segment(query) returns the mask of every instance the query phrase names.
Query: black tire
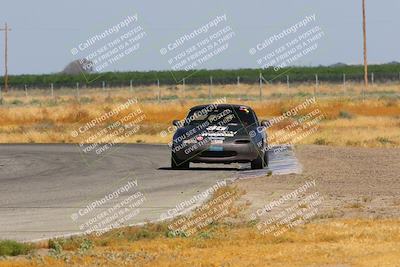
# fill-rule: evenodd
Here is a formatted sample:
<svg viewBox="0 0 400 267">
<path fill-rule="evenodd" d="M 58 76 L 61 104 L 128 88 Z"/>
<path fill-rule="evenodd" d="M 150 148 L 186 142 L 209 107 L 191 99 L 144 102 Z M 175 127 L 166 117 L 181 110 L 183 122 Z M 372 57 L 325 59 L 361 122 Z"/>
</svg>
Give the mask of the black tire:
<svg viewBox="0 0 400 267">
<path fill-rule="evenodd" d="M 251 169 L 263 169 L 264 167 L 264 154 L 262 155 L 258 154 L 257 158 L 255 160 L 251 161 Z"/>
<path fill-rule="evenodd" d="M 268 167 L 269 165 L 269 158 L 268 151 L 265 151 L 264 154 L 264 167 Z"/>
<path fill-rule="evenodd" d="M 172 153 L 171 158 L 171 168 L 174 169 L 189 169 L 190 163 L 189 161 L 182 161 L 177 158 L 174 153 Z"/>
</svg>

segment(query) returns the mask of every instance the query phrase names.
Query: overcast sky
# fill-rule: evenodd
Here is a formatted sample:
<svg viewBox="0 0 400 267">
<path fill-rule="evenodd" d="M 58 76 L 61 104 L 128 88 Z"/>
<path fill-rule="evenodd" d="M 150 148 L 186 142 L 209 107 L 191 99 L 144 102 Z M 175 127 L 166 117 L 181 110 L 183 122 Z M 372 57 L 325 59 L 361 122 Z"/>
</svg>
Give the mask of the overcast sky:
<svg viewBox="0 0 400 267">
<path fill-rule="evenodd" d="M 253 68 L 259 67 L 254 56 L 250 55 L 249 50 L 272 35 L 281 32 L 312 14 L 316 14 L 316 20 L 312 26 L 318 25 L 325 34 L 318 42 L 318 49 L 294 62 L 294 65 L 327 65 L 339 62 L 354 64 L 362 64 L 362 55 L 361 0 L 286 0 L 274 1 L 270 0 L 224 1 L 209 0 L 195 1 L 155 1 L 151 0 L 141 1 L 70 0 L 66 1 L 42 0 L 33 1 L 11 0 L 2 0 L 0 11 L 0 23 L 8 22 L 12 30 L 9 34 L 9 74 L 28 74 L 51 73 L 61 71 L 68 63 L 76 58 L 71 54 L 71 49 L 93 36 L 117 24 L 128 16 L 138 15 L 137 25 L 141 25 L 146 34 L 138 50 L 115 63 L 106 70 L 167 70 L 172 68 L 167 57 L 160 54 L 160 49 L 167 46 L 179 37 L 196 29 L 218 16 L 226 14 L 227 20 L 223 25 L 231 28 L 234 33 L 227 49 L 206 62 L 199 67 L 211 69 L 220 68 L 227 69 L 248 67 Z M 367 15 L 369 63 L 383 63 L 400 59 L 399 45 L 400 41 L 399 29 L 400 25 L 400 0 L 367 0 Z M 0 35 L 1 61 L 3 63 L 4 36 Z M 4 67 L 1 63 L 0 71 L 4 72 Z M 288 40 L 297 35 L 292 35 Z"/>
</svg>

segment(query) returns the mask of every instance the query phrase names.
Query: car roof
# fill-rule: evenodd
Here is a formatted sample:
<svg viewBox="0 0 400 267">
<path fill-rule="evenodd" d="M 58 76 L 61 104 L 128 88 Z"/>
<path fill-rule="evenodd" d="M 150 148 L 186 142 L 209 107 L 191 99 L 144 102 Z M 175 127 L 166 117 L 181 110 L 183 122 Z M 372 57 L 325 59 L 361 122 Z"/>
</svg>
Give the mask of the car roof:
<svg viewBox="0 0 400 267">
<path fill-rule="evenodd" d="M 205 108 L 209 106 L 213 106 L 214 105 L 219 107 L 217 108 L 238 108 L 242 107 L 246 108 L 250 110 L 252 110 L 252 108 L 248 106 L 244 105 L 230 104 L 203 104 L 205 105 L 201 105 L 193 106 L 190 110 L 198 109 L 202 109 Z"/>
</svg>

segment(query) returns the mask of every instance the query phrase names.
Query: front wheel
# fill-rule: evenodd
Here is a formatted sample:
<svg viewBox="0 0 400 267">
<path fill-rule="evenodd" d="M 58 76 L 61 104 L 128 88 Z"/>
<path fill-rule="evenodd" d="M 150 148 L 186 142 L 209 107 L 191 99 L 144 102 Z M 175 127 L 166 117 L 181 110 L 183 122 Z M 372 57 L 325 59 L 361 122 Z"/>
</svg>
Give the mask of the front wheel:
<svg viewBox="0 0 400 267">
<path fill-rule="evenodd" d="M 171 158 L 171 168 L 174 169 L 188 169 L 190 165 L 190 162 L 188 161 L 182 161 L 178 159 L 174 153 L 172 153 Z"/>
<path fill-rule="evenodd" d="M 262 155 L 258 154 L 257 158 L 255 160 L 251 161 L 251 169 L 263 169 L 265 165 L 265 160 L 264 162 L 265 154 L 264 152 Z"/>
</svg>

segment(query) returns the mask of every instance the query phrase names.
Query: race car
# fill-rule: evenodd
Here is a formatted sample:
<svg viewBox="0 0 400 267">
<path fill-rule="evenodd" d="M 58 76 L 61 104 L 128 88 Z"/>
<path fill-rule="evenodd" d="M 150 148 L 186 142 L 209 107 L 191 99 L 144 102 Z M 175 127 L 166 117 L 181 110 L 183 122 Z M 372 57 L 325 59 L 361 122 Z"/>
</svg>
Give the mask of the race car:
<svg viewBox="0 0 400 267">
<path fill-rule="evenodd" d="M 176 131 L 170 144 L 172 153 L 171 156 L 171 169 L 188 169 L 191 162 L 196 163 L 222 163 L 226 164 L 235 163 L 246 163 L 251 162 L 251 169 L 261 169 L 268 166 L 267 136 L 266 129 L 268 121 L 259 121 L 255 113 L 250 107 L 241 105 L 221 104 L 198 105 L 191 108 L 186 118 L 182 121 L 174 120 L 172 124 L 176 127 Z"/>
</svg>

